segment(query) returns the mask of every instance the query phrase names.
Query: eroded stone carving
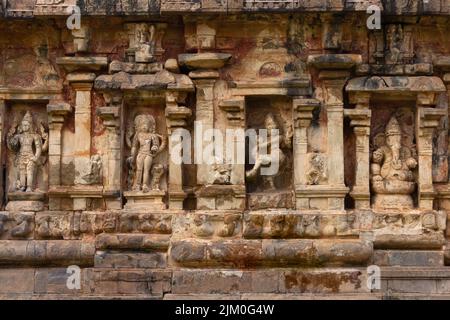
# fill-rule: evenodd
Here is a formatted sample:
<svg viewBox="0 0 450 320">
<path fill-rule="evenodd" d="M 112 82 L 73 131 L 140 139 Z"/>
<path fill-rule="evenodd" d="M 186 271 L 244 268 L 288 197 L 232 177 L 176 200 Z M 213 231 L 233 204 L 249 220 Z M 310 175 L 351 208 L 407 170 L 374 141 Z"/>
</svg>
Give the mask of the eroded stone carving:
<svg viewBox="0 0 450 320">
<path fill-rule="evenodd" d="M 326 159 L 322 154 L 316 153 L 314 153 L 309 155 L 309 168 L 306 173 L 307 177 L 307 184 L 310 185 L 318 185 L 325 180 L 326 180 Z"/>
<path fill-rule="evenodd" d="M 253 150 L 250 150 L 250 154 L 254 157 L 255 163 L 252 169 L 246 172 L 246 177 L 248 181 L 254 181 L 259 176 L 261 176 L 263 183 L 262 187 L 263 191 L 271 191 L 276 190 L 275 182 L 275 178 L 283 172 L 283 167 L 286 163 L 286 154 L 283 150 L 284 148 L 292 146 L 292 127 L 286 133 L 283 137 L 280 132 L 272 134 L 272 130 L 279 130 L 280 127 L 273 115 L 269 113 L 265 118 L 264 127 L 267 131 L 267 140 L 261 139 L 260 143 L 254 146 Z M 261 175 L 261 168 L 268 167 L 275 164 L 279 169 L 276 174 L 268 175 Z M 267 150 L 267 154 L 260 154 L 260 150 Z"/>
<path fill-rule="evenodd" d="M 159 186 L 161 178 L 165 171 L 163 164 L 153 164 L 154 158 L 166 148 L 166 139 L 155 132 L 156 123 L 154 117 L 150 115 L 137 115 L 134 121 L 134 127 L 130 128 L 127 137 L 127 143 L 131 150 L 131 155 L 127 160 L 130 169 L 129 176 L 132 176 L 132 190 L 146 193 L 152 190 L 160 190 Z"/>
<path fill-rule="evenodd" d="M 78 176 L 77 176 L 76 180 L 76 184 L 87 185 L 101 184 L 102 180 L 102 159 L 100 155 L 93 155 L 90 159 L 87 166 L 86 165 L 86 170 Z"/>
<path fill-rule="evenodd" d="M 46 162 L 44 155 L 48 150 L 48 135 L 42 123 L 41 124 L 38 132 L 35 131 L 33 118 L 30 112 L 27 112 L 22 119 L 20 126 L 14 124 L 11 128 L 7 136 L 7 142 L 8 148 L 16 154 L 15 162 L 17 179 L 13 187 L 13 191 L 29 192 L 33 192 L 35 188 L 35 176 L 37 167 L 42 165 Z"/>
<path fill-rule="evenodd" d="M 372 187 L 375 197 L 373 207 L 379 209 L 404 209 L 413 208 L 414 204 L 412 196 L 416 188 L 415 176 L 413 171 L 417 166 L 417 161 L 415 158 L 415 152 L 402 143 L 402 131 L 397 119 L 394 115 L 389 121 L 385 130 L 385 143 L 373 152 L 371 168 L 372 173 L 371 177 Z"/>
</svg>

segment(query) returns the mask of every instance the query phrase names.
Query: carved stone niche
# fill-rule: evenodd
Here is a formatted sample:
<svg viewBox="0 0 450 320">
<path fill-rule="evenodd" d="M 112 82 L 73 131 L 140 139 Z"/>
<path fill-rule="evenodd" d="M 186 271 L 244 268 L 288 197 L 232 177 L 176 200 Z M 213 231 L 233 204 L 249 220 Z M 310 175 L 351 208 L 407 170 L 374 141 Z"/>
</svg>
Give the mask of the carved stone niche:
<svg viewBox="0 0 450 320">
<path fill-rule="evenodd" d="M 137 100 L 127 100 L 125 108 L 125 143 L 126 149 L 124 158 L 126 162 L 124 166 L 124 183 L 126 203 L 125 208 L 136 209 L 166 209 L 167 203 L 168 177 L 168 165 L 169 161 L 167 128 L 164 110 L 164 102 L 148 100 L 141 101 Z"/>
<path fill-rule="evenodd" d="M 293 179 L 293 164 L 292 143 L 293 139 L 292 100 L 286 97 L 253 97 L 246 100 L 246 126 L 249 133 L 254 132 L 253 138 L 249 137 L 246 142 L 246 181 L 248 208 L 253 210 L 273 208 L 294 208 Z"/>
<path fill-rule="evenodd" d="M 6 155 L 6 186 L 8 203 L 6 207 L 7 211 L 39 211 L 44 209 L 44 202 L 48 188 L 48 182 L 49 178 L 48 167 L 49 132 L 47 118 L 46 105 L 42 103 L 26 102 L 11 102 L 7 103 L 6 114 L 5 140 L 7 150 Z"/>
<path fill-rule="evenodd" d="M 356 177 L 351 194 L 357 208 L 368 208 L 369 184 L 370 182 L 370 202 L 373 210 L 410 210 L 414 208 L 425 210 L 433 210 L 436 193 L 433 183 L 433 143 L 434 133 L 439 124 L 442 117 L 446 115 L 446 109 L 435 108 L 438 94 L 446 90 L 441 79 L 434 77 L 371 77 L 351 79 L 346 88 L 350 95 L 350 103 L 356 105 L 356 109 L 346 110 L 345 114 L 350 117 L 356 138 L 356 155 L 357 163 L 354 167 Z"/>
</svg>

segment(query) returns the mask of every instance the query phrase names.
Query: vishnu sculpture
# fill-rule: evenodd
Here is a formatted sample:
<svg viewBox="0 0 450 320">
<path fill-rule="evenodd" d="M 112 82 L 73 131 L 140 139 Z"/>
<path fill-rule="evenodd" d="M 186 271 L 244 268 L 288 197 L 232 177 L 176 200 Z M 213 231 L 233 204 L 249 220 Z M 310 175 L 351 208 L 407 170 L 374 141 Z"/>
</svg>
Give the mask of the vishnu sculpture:
<svg viewBox="0 0 450 320">
<path fill-rule="evenodd" d="M 33 118 L 30 112 L 27 112 L 22 119 L 20 126 L 14 124 L 11 128 L 7 136 L 7 144 L 9 149 L 16 154 L 15 162 L 16 174 L 16 182 L 14 186 L 14 190 L 25 192 L 33 192 L 35 185 L 35 178 L 37 167 L 43 164 L 41 157 L 48 149 L 48 136 L 42 124 L 40 126 L 40 133 L 36 133 L 33 124 Z"/>
<path fill-rule="evenodd" d="M 263 185 L 262 186 L 263 191 L 271 191 L 276 190 L 275 179 L 277 177 L 282 173 L 287 161 L 287 156 L 283 150 L 285 148 L 290 147 L 292 140 L 292 134 L 288 131 L 285 136 L 280 134 L 280 128 L 274 116 L 269 113 L 265 118 L 264 125 L 264 129 L 267 130 L 267 139 L 262 139 L 259 136 L 258 143 L 251 147 L 250 153 L 251 157 L 254 157 L 254 165 L 252 169 L 246 172 L 247 181 L 255 181 L 259 175 L 261 176 Z M 263 168 L 269 168 L 269 166 L 273 168 L 275 172 L 269 172 L 273 170 L 268 170 L 267 174 L 263 174 L 261 170 Z"/>
<path fill-rule="evenodd" d="M 164 137 L 156 133 L 156 123 L 154 117 L 150 115 L 144 114 L 136 116 L 134 123 L 134 130 L 132 127 L 127 136 L 127 143 L 131 149 L 131 155 L 127 160 L 130 170 L 129 174 L 132 179 L 132 190 L 146 193 L 152 190 L 159 190 L 160 179 L 164 173 L 164 167 L 160 164 L 154 164 L 154 158 L 166 148 L 166 141 Z"/>
<path fill-rule="evenodd" d="M 414 150 L 402 143 L 402 130 L 395 116 L 393 116 L 388 123 L 385 130 L 385 143 L 373 152 L 371 168 L 372 174 L 371 178 L 372 182 L 372 188 L 375 196 L 373 206 L 377 209 L 410 209 L 414 207 L 414 204 L 412 195 L 416 188 L 415 175 L 413 171 L 417 166 L 417 162 Z"/>
</svg>

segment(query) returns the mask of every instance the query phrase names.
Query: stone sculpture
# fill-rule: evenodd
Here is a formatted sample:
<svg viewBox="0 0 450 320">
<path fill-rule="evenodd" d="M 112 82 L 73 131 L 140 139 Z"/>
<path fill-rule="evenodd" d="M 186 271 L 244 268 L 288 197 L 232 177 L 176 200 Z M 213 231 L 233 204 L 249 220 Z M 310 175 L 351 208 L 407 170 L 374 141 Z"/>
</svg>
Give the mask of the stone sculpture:
<svg viewBox="0 0 450 320">
<path fill-rule="evenodd" d="M 373 152 L 371 168 L 372 174 L 372 188 L 375 195 L 374 207 L 378 209 L 406 208 L 410 208 L 414 207 L 412 195 L 416 188 L 415 176 L 413 171 L 417 166 L 417 161 L 414 157 L 413 151 L 402 143 L 402 130 L 395 116 L 389 120 L 385 130 L 385 144 Z"/>
<path fill-rule="evenodd" d="M 7 142 L 8 148 L 16 154 L 15 165 L 17 172 L 17 179 L 14 186 L 14 189 L 22 192 L 33 192 L 35 187 L 35 178 L 37 167 L 43 164 L 41 157 L 48 149 L 48 136 L 42 124 L 40 126 L 40 132 L 36 134 L 34 127 L 33 118 L 30 112 L 27 112 L 22 119 L 20 126 L 14 125 L 11 128 L 7 136 Z"/>
<path fill-rule="evenodd" d="M 273 115 L 269 113 L 265 118 L 264 125 L 264 129 L 267 130 L 267 138 L 265 142 L 263 138 L 254 146 L 250 153 L 255 158 L 255 163 L 252 169 L 246 172 L 247 181 L 254 181 L 258 176 L 262 176 L 263 185 L 262 187 L 264 191 L 276 190 L 275 182 L 275 178 L 282 173 L 282 168 L 285 164 L 286 160 L 286 155 L 283 149 L 291 145 L 292 134 L 288 131 L 285 136 L 281 136 L 280 127 Z M 278 166 L 279 170 L 274 175 L 261 175 L 261 168 L 273 165 Z M 262 150 L 267 150 L 266 154 L 259 153 Z"/>
<path fill-rule="evenodd" d="M 159 190 L 159 184 L 161 177 L 164 172 L 164 167 L 159 164 L 154 164 L 154 158 L 166 148 L 166 142 L 164 137 L 155 132 L 156 123 L 154 117 L 150 115 L 143 114 L 135 117 L 134 124 L 134 129 L 131 129 L 127 139 L 131 149 L 131 155 L 127 160 L 130 170 L 129 174 L 133 176 L 132 190 L 146 193 L 152 190 Z"/>
</svg>

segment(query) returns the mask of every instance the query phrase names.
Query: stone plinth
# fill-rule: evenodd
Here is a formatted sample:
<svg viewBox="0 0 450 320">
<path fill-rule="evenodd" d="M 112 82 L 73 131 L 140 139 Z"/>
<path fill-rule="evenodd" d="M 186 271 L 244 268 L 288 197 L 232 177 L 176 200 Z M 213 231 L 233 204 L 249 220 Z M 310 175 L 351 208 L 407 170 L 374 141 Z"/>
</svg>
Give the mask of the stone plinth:
<svg viewBox="0 0 450 320">
<path fill-rule="evenodd" d="M 12 192 L 8 194 L 8 199 L 9 201 L 6 207 L 6 210 L 11 211 L 42 211 L 44 208 L 44 204 L 45 194 L 41 192 Z"/>
<path fill-rule="evenodd" d="M 163 200 L 166 195 L 166 191 L 151 191 L 146 193 L 139 191 L 140 192 L 133 191 L 124 192 L 124 195 L 127 200 L 125 207 L 125 209 L 138 209 L 155 210 L 159 210 L 166 209 L 166 206 Z"/>
</svg>

